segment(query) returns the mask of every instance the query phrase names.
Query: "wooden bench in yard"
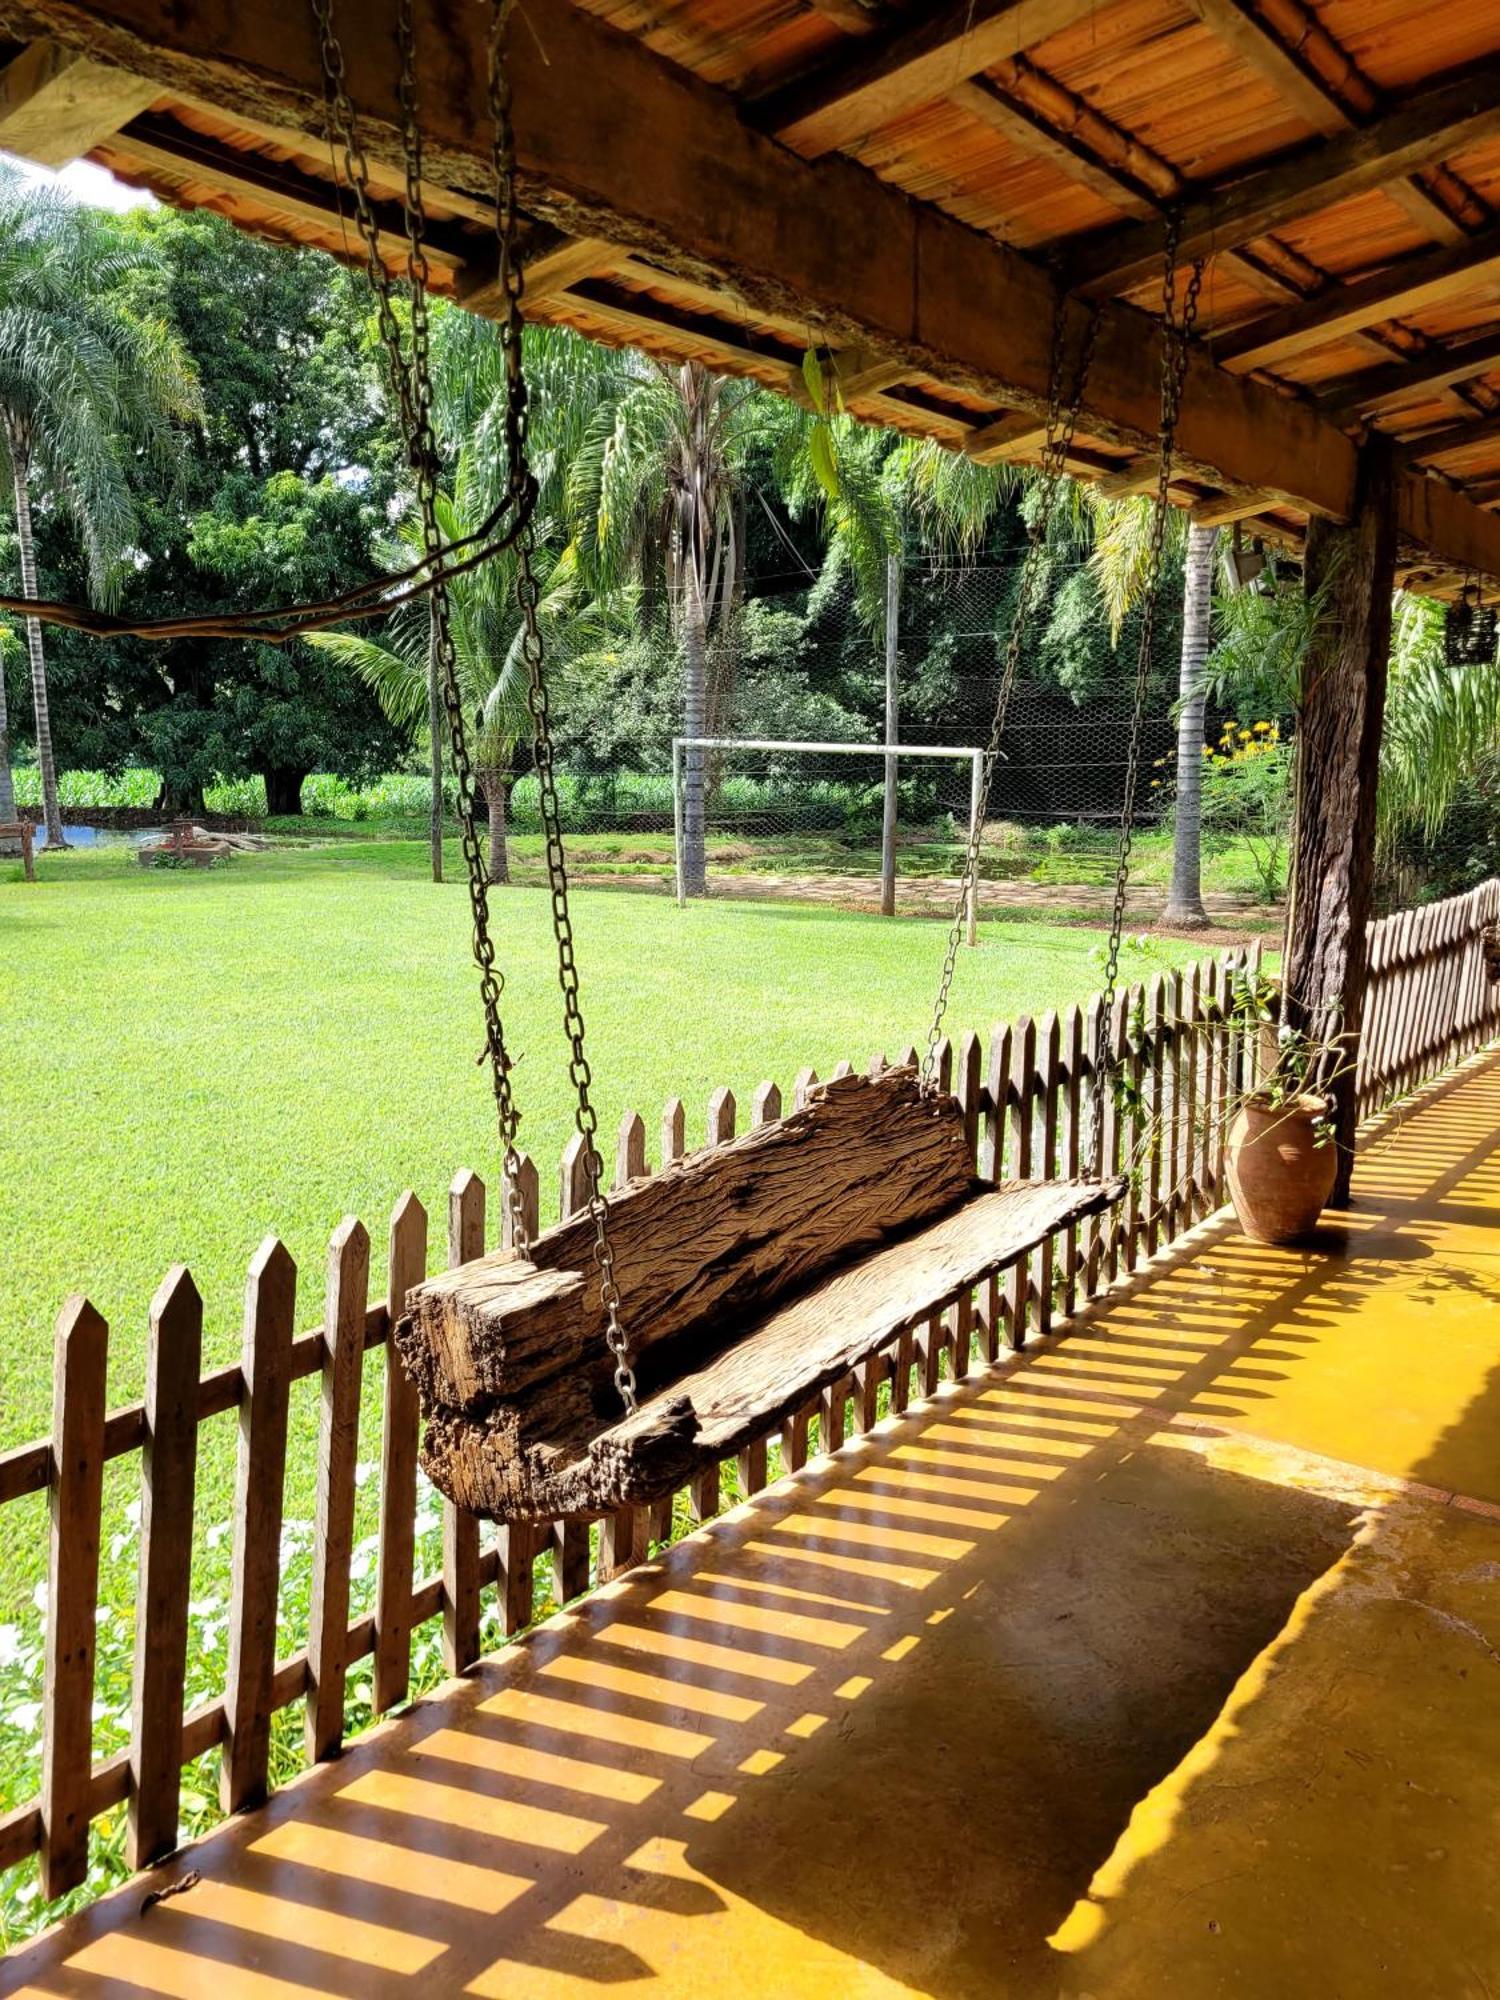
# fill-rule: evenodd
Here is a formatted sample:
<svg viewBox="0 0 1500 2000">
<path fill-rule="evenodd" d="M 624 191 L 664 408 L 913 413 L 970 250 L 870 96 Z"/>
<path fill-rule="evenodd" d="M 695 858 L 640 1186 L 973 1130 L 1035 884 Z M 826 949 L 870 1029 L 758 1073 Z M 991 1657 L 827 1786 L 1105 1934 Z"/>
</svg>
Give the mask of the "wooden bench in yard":
<svg viewBox="0 0 1500 2000">
<path fill-rule="evenodd" d="M 34 860 L 34 829 L 28 821 L 18 821 L 0 824 L 0 843 L 16 840 L 20 842 L 24 876 L 27 881 L 34 882 L 36 878 Z"/>
</svg>

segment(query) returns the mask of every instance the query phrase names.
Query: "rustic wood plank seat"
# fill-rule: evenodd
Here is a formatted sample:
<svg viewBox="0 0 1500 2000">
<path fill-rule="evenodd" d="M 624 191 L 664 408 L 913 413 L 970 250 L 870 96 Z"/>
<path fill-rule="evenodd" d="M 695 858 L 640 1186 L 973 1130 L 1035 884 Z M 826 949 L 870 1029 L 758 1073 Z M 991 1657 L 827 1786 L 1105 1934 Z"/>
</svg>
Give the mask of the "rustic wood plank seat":
<svg viewBox="0 0 1500 2000">
<path fill-rule="evenodd" d="M 422 1462 L 438 1487 L 462 1508 L 511 1520 L 577 1519 L 656 1499 L 760 1435 L 983 1278 L 1124 1193 L 1123 1181 L 985 1182 L 976 1177 L 961 1109 L 949 1096 L 924 1097 L 910 1068 L 834 1080 L 787 1117 L 611 1195 L 611 1239 L 636 1362 L 641 1407 L 625 1416 L 616 1390 L 586 1216 L 542 1233 L 526 1260 L 504 1250 L 429 1280 L 411 1293 L 395 1337 L 428 1419 Z"/>
</svg>

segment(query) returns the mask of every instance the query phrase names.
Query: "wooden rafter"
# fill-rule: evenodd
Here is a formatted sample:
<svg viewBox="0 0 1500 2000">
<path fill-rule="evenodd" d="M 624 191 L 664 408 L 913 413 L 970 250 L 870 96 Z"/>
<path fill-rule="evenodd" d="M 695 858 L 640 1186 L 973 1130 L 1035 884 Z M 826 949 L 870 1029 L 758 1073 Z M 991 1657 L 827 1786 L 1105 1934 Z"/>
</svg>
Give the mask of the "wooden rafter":
<svg viewBox="0 0 1500 2000">
<path fill-rule="evenodd" d="M 1281 0 L 1282 11 L 1295 21 L 1295 39 L 1289 43 L 1278 34 L 1267 17 L 1243 0 L 1188 0 L 1196 15 L 1220 38 L 1236 50 L 1318 134 L 1328 135 L 1349 130 L 1375 116 L 1381 106 L 1378 91 L 1318 19 L 1295 0 Z M 1467 233 L 1454 203 L 1416 177 L 1408 176 L 1388 182 L 1389 193 L 1439 242 L 1454 243 Z"/>
<path fill-rule="evenodd" d="M 1155 455 L 1140 455 L 1116 472 L 1104 475 L 1098 482 L 1099 493 L 1106 499 L 1120 499 L 1138 496 L 1156 491 L 1160 470 L 1160 461 Z"/>
<path fill-rule="evenodd" d="M 120 69 L 100 64 L 56 41 L 43 38 L 30 44 L 0 70 L 0 147 L 49 167 L 60 167 L 82 156 L 149 106 L 161 94 L 157 87 Z"/>
<path fill-rule="evenodd" d="M 1221 363 L 1236 370 L 1269 368 L 1372 326 L 1470 294 L 1500 281 L 1500 224 L 1459 245 L 1446 245 L 1401 261 L 1369 277 L 1338 286 L 1217 337 L 1216 350 Z"/>
<path fill-rule="evenodd" d="M 1481 417 L 1465 420 L 1401 443 L 1395 448 L 1398 461 L 1410 464 L 1424 463 L 1470 447 L 1500 440 L 1500 411 Z"/>
<path fill-rule="evenodd" d="M 1380 187 L 1500 132 L 1500 64 L 1489 64 L 1427 90 L 1373 122 L 1314 145 L 1275 166 L 1193 196 L 1182 209 L 1178 250 L 1184 259 L 1232 250 L 1372 188 Z M 1073 287 L 1100 296 L 1128 288 L 1154 273 L 1165 248 L 1166 223 L 1157 217 L 1084 243 L 1068 262 Z"/>
<path fill-rule="evenodd" d="M 349 198 L 330 182 L 301 172 L 297 167 L 254 153 L 242 153 L 150 111 L 135 118 L 107 142 L 109 157 L 127 168 L 162 168 L 227 196 L 257 195 L 271 209 L 323 231 L 346 237 L 348 261 L 362 265 L 366 257 Z M 455 270 L 470 256 L 469 242 L 447 226 L 428 220 L 427 247 L 432 263 Z M 386 259 L 404 260 L 407 248 L 404 214 L 399 205 L 371 202 Z"/>
<path fill-rule="evenodd" d="M 912 392 L 891 391 L 907 426 L 959 441 L 965 404 L 1039 415 L 1046 409 L 1056 282 L 1045 269 L 844 159 L 805 160 L 756 131 L 731 95 L 701 82 L 595 16 L 560 3 L 529 15 L 511 43 L 520 201 L 528 215 L 565 235 L 625 246 L 671 303 L 638 294 L 632 269 L 615 285 L 592 277 L 564 296 L 607 337 L 638 341 L 643 317 L 654 318 L 657 352 L 704 357 L 783 387 L 808 344 L 858 347 L 955 397 L 939 422 Z M 175 97 L 190 97 L 312 137 L 323 132 L 322 78 L 303 0 L 272 0 L 215 15 L 213 51 L 205 51 L 203 25 L 164 0 L 87 0 L 11 0 L 22 31 L 85 44 L 92 59 L 117 61 Z M 1194 350 L 1184 391 L 1178 441 L 1183 481 L 1264 490 L 1276 505 L 1342 519 L 1352 504 L 1355 457 L 1351 441 L 1312 408 L 1219 368 L 1208 351 Z M 478 198 L 489 180 L 481 14 L 444 11 L 445 35 L 419 44 L 417 72 L 431 176 Z M 1100 312 L 1093 369 L 1080 425 L 1097 473 L 1119 472 L 1121 449 L 1148 452 L 1156 429 L 1161 336 L 1147 315 L 1106 302 Z M 1406 472 L 1397 483 L 1403 535 L 1454 565 L 1500 575 L 1500 525 L 1431 478 Z M 350 79 L 371 159 L 387 173 L 400 159 L 395 68 L 378 55 L 391 47 L 395 0 L 368 0 Z M 681 309 L 691 287 L 714 299 L 716 315 Z M 769 338 L 746 323 L 795 325 L 796 336 Z"/>
<path fill-rule="evenodd" d="M 1036 416 L 1025 413 L 1009 413 L 997 419 L 977 426 L 965 436 L 962 446 L 965 455 L 981 463 L 992 463 L 1034 452 L 1046 441 L 1046 427 Z"/>
<path fill-rule="evenodd" d="M 957 85 L 1090 16 L 1097 0 L 949 0 L 920 19 L 902 20 L 835 53 L 803 77 L 777 89 L 754 107 L 759 124 L 811 159 L 848 146 L 914 108 L 945 96 Z"/>
<path fill-rule="evenodd" d="M 1500 333 L 1487 332 L 1476 339 L 1452 346 L 1435 346 L 1411 360 L 1394 361 L 1382 367 L 1350 373 L 1319 386 L 1319 400 L 1336 421 L 1384 414 L 1418 397 L 1437 394 L 1500 367 Z"/>
<path fill-rule="evenodd" d="M 1215 495 L 1194 504 L 1189 511 L 1193 522 L 1201 526 L 1220 526 L 1248 520 L 1262 513 L 1269 504 L 1274 504 L 1274 497 L 1261 491 L 1253 491 L 1246 493 L 1231 492 Z"/>
</svg>

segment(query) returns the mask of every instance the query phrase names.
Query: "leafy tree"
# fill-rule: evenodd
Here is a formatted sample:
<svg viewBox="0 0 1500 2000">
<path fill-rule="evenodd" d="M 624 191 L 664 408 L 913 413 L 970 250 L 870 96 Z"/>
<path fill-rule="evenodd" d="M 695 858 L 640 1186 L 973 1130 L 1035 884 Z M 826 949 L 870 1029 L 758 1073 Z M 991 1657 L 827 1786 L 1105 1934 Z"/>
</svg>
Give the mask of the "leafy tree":
<svg viewBox="0 0 1500 2000">
<path fill-rule="evenodd" d="M 184 441 L 175 489 L 141 467 L 136 482 L 139 557 L 125 582 L 124 605 L 142 617 L 181 609 L 186 601 L 249 608 L 298 596 L 317 598 L 375 572 L 396 477 L 394 442 L 371 344 L 368 287 L 324 255 L 256 242 L 216 216 L 155 210 L 128 217 L 133 240 L 152 255 L 132 282 L 139 309 L 165 315 L 181 334 L 202 383 L 202 411 Z M 128 733 L 99 740 L 94 761 L 105 765 L 135 754 L 162 772 L 161 810 L 199 812 L 205 785 L 218 776 L 262 776 L 272 810 L 299 811 L 301 776 L 319 767 L 358 781 L 391 761 L 403 743 L 367 690 L 303 644 L 280 650 L 248 643 L 183 639 L 165 645 L 126 641 L 69 668 L 67 692 L 77 732 L 104 735 L 96 691 L 107 688 L 108 713 L 129 719 Z"/>
<path fill-rule="evenodd" d="M 540 594 L 538 616 L 552 672 L 580 648 L 628 638 L 629 593 L 617 597 L 614 626 L 588 600 L 564 525 L 567 472 L 593 406 L 623 374 L 619 358 L 564 332 L 530 328 L 526 337 L 530 397 L 529 460 L 540 491 L 531 529 Z M 528 756 L 531 725 L 515 548 L 450 581 L 448 594 L 460 692 L 466 714 L 476 722 L 471 754 L 489 813 L 489 877 L 508 882 L 507 820 L 510 792 Z M 488 515 L 507 475 L 504 356 L 493 326 L 450 311 L 439 316 L 434 374 L 439 437 L 457 448 L 451 492 L 438 495 L 438 524 L 445 542 L 468 536 Z M 320 656 L 358 677 L 376 696 L 392 724 L 411 731 L 426 717 L 433 741 L 433 770 L 440 769 L 438 733 L 446 727 L 438 695 L 427 602 L 418 599 L 398 610 L 382 638 L 354 630 L 317 635 L 312 643 Z M 422 554 L 421 519 L 412 507 L 403 523 L 392 560 L 402 567 Z"/>
<path fill-rule="evenodd" d="M 214 653 L 214 696 L 197 742 L 192 741 L 192 705 L 168 704 L 144 720 L 147 741 L 160 768 L 188 772 L 199 787 L 218 771 L 254 771 L 263 777 L 270 814 L 300 814 L 302 783 L 312 770 L 325 770 L 358 782 L 391 767 L 405 745 L 402 733 L 383 721 L 379 709 L 327 656 L 299 641 L 285 647 L 220 642 Z M 226 480 L 212 510 L 195 517 L 186 552 L 216 601 L 250 610 L 280 600 L 317 601 L 368 570 L 379 523 L 364 492 L 326 476 L 314 481 L 289 470 L 274 475 L 257 488 L 248 478 Z"/>
<path fill-rule="evenodd" d="M 113 219 L 8 177 L 0 182 L 0 466 L 12 483 L 21 595 L 38 597 L 35 505 L 66 516 L 82 542 L 90 589 L 101 602 L 118 598 L 138 520 L 128 471 L 130 451 L 160 472 L 171 468 L 171 428 L 200 408 L 191 368 L 175 335 L 164 321 L 135 309 L 130 282 L 154 259 Z M 45 652 L 39 620 L 25 620 L 38 757 L 49 845 L 63 846 Z M 0 761 L 9 766 L 9 740 L 0 740 Z"/>
</svg>

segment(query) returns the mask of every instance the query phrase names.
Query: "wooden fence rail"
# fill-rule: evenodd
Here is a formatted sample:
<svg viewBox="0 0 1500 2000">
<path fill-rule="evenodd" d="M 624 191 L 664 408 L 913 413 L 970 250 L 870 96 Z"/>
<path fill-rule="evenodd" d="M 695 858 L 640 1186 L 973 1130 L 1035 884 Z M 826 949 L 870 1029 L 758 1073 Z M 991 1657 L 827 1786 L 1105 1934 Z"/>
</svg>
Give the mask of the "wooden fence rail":
<svg viewBox="0 0 1500 2000">
<path fill-rule="evenodd" d="M 375 1715 L 408 1698 L 414 1634 L 441 1617 L 445 1667 L 460 1673 L 479 1657 L 485 1593 L 495 1591 L 500 1629 L 511 1634 L 532 1619 L 539 1563 L 559 1603 L 641 1560 L 674 1530 L 673 1502 L 626 1510 L 597 1525 L 499 1526 L 487 1543 L 476 1518 L 444 1505 L 440 1572 L 417 1577 L 418 1407 L 400 1367 L 385 1366 L 379 1440 L 378 1566 L 373 1610 L 351 1618 L 351 1567 L 363 1364 L 375 1348 L 391 1363 L 390 1320 L 428 1264 L 428 1215 L 410 1191 L 397 1202 L 386 1237 L 386 1300 L 369 1303 L 370 1236 L 348 1217 L 330 1243 L 324 1324 L 295 1336 L 296 1266 L 284 1245 L 269 1237 L 249 1266 L 241 1362 L 201 1374 L 202 1305 L 188 1270 L 174 1266 L 151 1303 L 143 1400 L 108 1414 L 104 1404 L 109 1328 L 86 1298 L 70 1299 L 58 1324 L 52 1437 L 0 1455 L 0 1504 L 46 1491 L 51 1520 L 41 1792 L 0 1819 L 0 1869 L 39 1854 L 44 1894 L 51 1899 L 85 1880 L 91 1822 L 125 1803 L 130 1863 L 144 1867 L 177 1844 L 182 1766 L 218 1747 L 223 1810 L 255 1805 L 267 1792 L 273 1715 L 301 1701 L 308 1759 L 335 1756 L 343 1741 L 348 1670 L 372 1654 Z M 697 1478 L 675 1518 L 699 1522 L 882 1416 L 1036 1338 L 1222 1205 L 1226 1113 L 1253 1075 L 1254 1050 L 1224 1016 L 1259 957 L 1242 951 L 1152 979 L 1117 996 L 1113 1027 L 1127 1088 L 1099 1103 L 1104 1167 L 1130 1173 L 1130 1194 L 1114 1213 L 1082 1222 L 954 1298 L 730 1464 Z M 1371 927 L 1371 980 L 1359 1070 L 1362 1109 L 1371 1113 L 1500 1030 L 1500 989 L 1487 979 L 1484 928 L 1500 920 L 1500 881 Z M 978 1173 L 988 1180 L 1089 1171 L 1098 1000 L 941 1045 L 941 1078 L 963 1104 Z M 239 1424 L 227 1675 L 219 1697 L 183 1713 L 199 1427 L 233 1411 Z M 105 1465 L 139 1456 L 141 1504 L 132 1735 L 128 1748 L 97 1762 L 93 1753 L 94 1656 Z M 319 1379 L 312 1587 L 306 1644 L 289 1659 L 275 1657 L 292 1385 Z M 468 1262 L 486 1246 L 486 1187 L 466 1171 L 448 1190 L 448 1262 Z M 646 1120 L 632 1110 L 620 1123 L 613 1164 L 616 1184 L 648 1172 Z M 575 1139 L 559 1162 L 560 1212 L 573 1213 L 585 1199 L 584 1161 Z M 717 1089 L 707 1105 L 706 1143 L 725 1144 L 741 1119 L 733 1092 Z M 660 1119 L 660 1165 L 686 1151 L 686 1109 L 674 1097 Z M 524 1159 L 517 1197 L 528 1229 L 538 1226 L 539 1173 Z M 767 1080 L 747 1107 L 752 1127 L 782 1114 L 783 1092 Z M 800 1104 L 817 1077 L 802 1070 L 788 1096 Z"/>
</svg>

